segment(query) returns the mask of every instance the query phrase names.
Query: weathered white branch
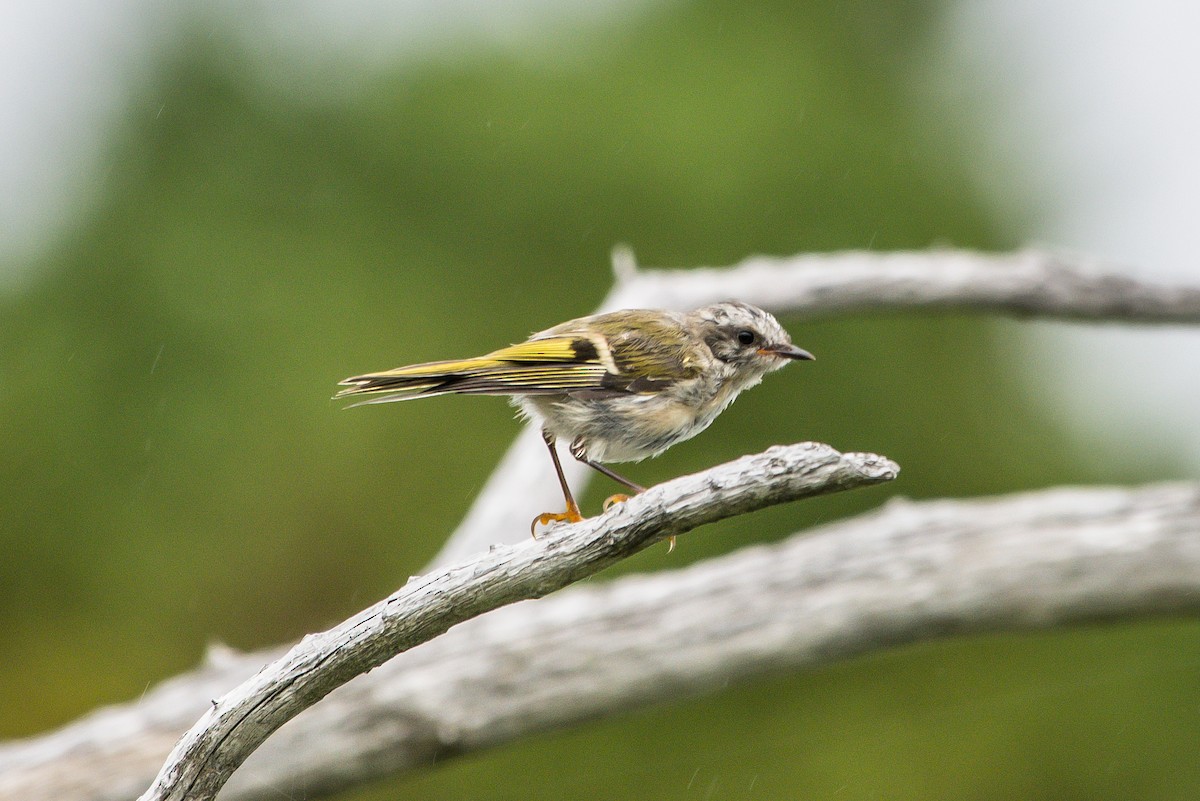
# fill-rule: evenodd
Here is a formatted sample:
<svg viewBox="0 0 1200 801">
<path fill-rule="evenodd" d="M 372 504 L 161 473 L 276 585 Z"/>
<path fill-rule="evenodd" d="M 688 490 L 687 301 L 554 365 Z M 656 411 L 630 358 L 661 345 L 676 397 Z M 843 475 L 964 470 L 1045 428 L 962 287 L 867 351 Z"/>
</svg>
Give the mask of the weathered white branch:
<svg viewBox="0 0 1200 801">
<path fill-rule="evenodd" d="M 860 653 L 948 634 L 1050 628 L 1087 620 L 1200 611 L 1200 484 L 1164 484 L 1135 489 L 1093 488 L 1057 489 L 974 501 L 892 502 L 878 512 L 830 525 L 772 546 L 757 546 L 683 569 L 566 590 L 542 601 L 507 607 L 467 622 L 346 685 L 278 731 L 235 775 L 220 797 L 229 801 L 266 801 L 283 789 L 310 798 L 468 752 L 641 705 L 718 688 L 732 680 L 823 665 Z M 169 744 L 186 724 L 178 709 L 191 701 L 193 686 L 174 680 L 148 693 L 141 703 L 103 711 L 54 735 L 0 749 L 0 799 L 119 801 L 145 786 Z M 230 663 L 249 673 L 257 662 L 221 652 L 211 669 L 225 676 Z"/>
<path fill-rule="evenodd" d="M 357 783 L 620 711 L 716 689 L 756 676 L 822 666 L 865 652 L 951 634 L 1054 628 L 1081 621 L 1200 611 L 1200 484 L 1173 484 L 1130 490 L 1119 488 L 1060 489 L 975 501 L 891 502 L 881 511 L 795 536 L 778 545 L 752 547 L 680 570 L 572 589 L 545 601 L 507 608 L 478 619 L 380 669 L 386 676 L 349 685 L 269 743 L 232 799 L 268 799 L 282 786 L 312 794 L 336 791 Z M 343 747 L 317 757 L 304 744 L 329 740 Z M 338 774 L 350 763 L 368 770 L 354 781 Z"/>
<path fill-rule="evenodd" d="M 619 250 L 614 253 L 614 269 L 619 281 L 604 306 L 611 308 L 634 306 L 690 308 L 735 296 L 781 314 L 812 317 L 868 311 L 941 310 L 947 309 L 1072 319 L 1149 323 L 1200 323 L 1200 287 L 1167 285 L 1143 281 L 1123 275 L 1093 259 L 1032 249 L 1005 254 L 948 249 L 887 253 L 851 251 L 781 257 L 753 257 L 731 267 L 676 270 L 637 270 L 630 252 Z"/>
<path fill-rule="evenodd" d="M 217 701 L 180 741 L 142 800 L 196 801 L 213 798 L 235 769 L 277 728 L 349 680 L 380 665 L 397 654 L 436 637 L 453 626 L 501 606 L 546 595 L 668 537 L 678 535 L 710 522 L 774 504 L 893 479 L 899 471 L 892 461 L 870 454 L 843 454 L 816 443 L 781 446 L 651 488 L 601 516 L 549 532 L 541 540 L 494 548 L 454 567 L 411 579 L 404 588 L 332 629 L 306 637 L 285 655 Z"/>
</svg>

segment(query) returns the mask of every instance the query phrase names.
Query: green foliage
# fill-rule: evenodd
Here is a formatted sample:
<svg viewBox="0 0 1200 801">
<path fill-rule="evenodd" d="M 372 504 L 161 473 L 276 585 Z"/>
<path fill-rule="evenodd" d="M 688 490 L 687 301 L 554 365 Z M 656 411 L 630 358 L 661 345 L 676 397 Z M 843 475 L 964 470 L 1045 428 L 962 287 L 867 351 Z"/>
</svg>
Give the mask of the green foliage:
<svg viewBox="0 0 1200 801">
<path fill-rule="evenodd" d="M 347 412 L 327 400 L 342 376 L 414 361 L 474 355 L 593 308 L 609 287 L 608 249 L 628 241 L 647 265 L 726 265 L 753 253 L 1015 244 L 975 200 L 959 145 L 913 102 L 908 85 L 935 9 L 928 4 L 705 4 L 667 6 L 601 30 L 562 33 L 522 53 L 480 47 L 408 65 L 333 100 L 267 89 L 220 32 L 197 31 L 162 64 L 114 145 L 98 207 L 51 255 L 36 286 L 4 303 L 1 475 L 8 496 L 0 516 L 0 652 L 21 655 L 0 662 L 0 735 L 17 736 L 52 726 L 192 665 L 210 639 L 249 649 L 322 628 L 391 591 L 425 563 L 457 521 L 518 428 L 501 400 L 456 398 Z M 1160 743 L 1195 726 L 1176 713 L 1156 727 L 1107 728 L 1134 756 L 1097 742 L 1089 724 L 1102 706 L 1127 721 L 1197 702 L 1196 688 L 1176 683 L 1132 696 L 1139 675 L 1178 671 L 1175 641 L 1197 647 L 1195 626 L 939 644 L 633 716 L 448 767 L 378 794 L 438 797 L 507 797 L 1183 798 L 1200 777 L 1161 778 L 1185 757 Z M 732 521 L 689 536 L 674 555 L 644 554 L 621 570 L 672 566 L 874 506 L 890 491 L 918 497 L 991 493 L 1055 483 L 1112 480 L 1117 469 L 1089 463 L 1012 377 L 1020 367 L 994 347 L 988 321 L 937 315 L 788 323 L 795 340 L 818 355 L 747 394 L 705 435 L 627 472 L 646 484 L 780 442 L 811 439 L 892 456 L 905 470 L 896 487 L 833 497 Z M 1133 679 L 1106 684 L 1105 659 L 1128 666 Z M 1082 668 L 1104 686 L 1067 686 Z M 963 689 L 950 701 L 937 694 L 947 679 Z M 1097 780 L 1113 761 L 1120 784 Z"/>
</svg>

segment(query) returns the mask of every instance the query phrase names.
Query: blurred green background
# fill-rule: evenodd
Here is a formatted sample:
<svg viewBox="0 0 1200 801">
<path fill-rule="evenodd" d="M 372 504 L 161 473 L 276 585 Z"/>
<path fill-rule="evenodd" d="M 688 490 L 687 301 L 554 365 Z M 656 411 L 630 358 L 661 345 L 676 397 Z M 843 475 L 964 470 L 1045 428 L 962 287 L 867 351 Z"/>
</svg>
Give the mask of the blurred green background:
<svg viewBox="0 0 1200 801">
<path fill-rule="evenodd" d="M 95 200 L 41 260 L 30 282 L 0 297 L 2 521 L 0 525 L 0 737 L 29 736 L 193 667 L 210 641 L 250 650 L 326 627 L 392 591 L 437 552 L 518 429 L 501 399 L 458 399 L 344 412 L 328 399 L 338 379 L 355 372 L 485 351 L 594 308 L 610 287 L 609 249 L 627 241 L 644 265 L 727 265 L 755 253 L 960 246 L 1004 250 L 1024 243 L 979 200 L 962 120 L 924 99 L 918 83 L 931 69 L 938 4 L 738 3 L 712 1 L 663 4 L 579 26 L 551 25 L 539 41 L 447 43 L 338 85 L 310 86 L 215 22 L 193 22 L 161 55 L 111 143 Z M 1200 795 L 1200 627 L 1190 621 L 1156 621 L 1039 635 L 974 638 L 907 648 L 630 715 L 432 768 L 345 798 L 1183 799 Z M 1051 484 L 1139 481 L 1180 475 L 1179 464 L 1117 461 L 1102 443 L 1082 446 L 1015 374 L 1012 323 L 943 314 L 784 322 L 820 360 L 784 371 L 745 396 L 704 435 L 626 473 L 648 484 L 777 443 L 811 439 L 892 456 L 905 470 L 896 485 L 776 509 L 695 532 L 669 558 L 659 548 L 612 573 L 670 568 L 876 506 L 892 493 L 918 497 L 996 493 Z M 609 487 L 597 482 L 586 501 L 594 508 Z"/>
</svg>

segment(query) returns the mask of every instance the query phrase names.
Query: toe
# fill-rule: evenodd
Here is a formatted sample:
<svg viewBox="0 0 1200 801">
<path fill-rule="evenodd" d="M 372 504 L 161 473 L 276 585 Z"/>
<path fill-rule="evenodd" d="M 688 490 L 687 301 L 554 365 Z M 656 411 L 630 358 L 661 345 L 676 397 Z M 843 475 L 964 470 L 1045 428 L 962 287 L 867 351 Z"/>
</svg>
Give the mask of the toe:
<svg viewBox="0 0 1200 801">
<path fill-rule="evenodd" d="M 543 513 L 534 518 L 530 526 L 531 536 L 536 539 L 536 530 L 538 526 L 545 526 L 555 522 L 561 522 L 576 523 L 580 522 L 584 519 L 577 508 L 568 508 L 566 512 L 560 513 Z"/>
<path fill-rule="evenodd" d="M 631 496 L 624 494 L 615 494 L 609 497 L 604 501 L 602 509 L 607 512 L 612 506 L 618 503 L 622 503 L 630 499 Z"/>
</svg>

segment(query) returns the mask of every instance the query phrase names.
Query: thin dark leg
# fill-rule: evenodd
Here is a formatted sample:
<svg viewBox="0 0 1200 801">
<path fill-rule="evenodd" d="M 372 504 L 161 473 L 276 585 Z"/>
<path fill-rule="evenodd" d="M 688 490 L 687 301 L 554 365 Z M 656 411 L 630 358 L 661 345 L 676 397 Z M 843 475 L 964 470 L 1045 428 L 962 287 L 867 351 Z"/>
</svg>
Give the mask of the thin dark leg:
<svg viewBox="0 0 1200 801">
<path fill-rule="evenodd" d="M 609 468 L 601 464 L 586 458 L 578 460 L 611 479 L 623 485 L 635 493 L 639 493 L 644 492 L 646 488 L 631 481 L 618 474 Z"/>
<path fill-rule="evenodd" d="M 583 518 L 578 506 L 573 497 L 561 466 L 555 447 L 555 437 L 544 429 L 541 434 L 548 447 L 566 504 L 566 511 L 562 513 L 544 513 L 535 518 L 531 524 L 531 535 L 536 536 L 536 529 L 538 525 L 545 525 L 552 522 L 559 522 L 564 521 L 573 523 L 580 522 Z"/>
<path fill-rule="evenodd" d="M 572 443 L 569 449 L 574 458 L 636 493 L 644 492 L 646 488 L 629 480 L 607 467 L 587 457 L 582 440 L 577 438 Z"/>
<path fill-rule="evenodd" d="M 568 515 L 580 516 L 579 508 L 574 499 L 563 471 L 555 446 L 555 437 L 544 429 L 542 433 L 543 439 L 547 446 L 565 499 Z"/>
<path fill-rule="evenodd" d="M 571 444 L 569 449 L 573 457 L 604 475 L 628 488 L 636 494 L 644 492 L 647 489 L 629 480 L 607 467 L 588 458 L 582 438 L 576 438 Z M 615 495 L 607 498 L 603 507 L 606 511 L 615 503 L 619 503 L 629 499 L 626 495 Z M 669 540 L 668 554 L 675 549 L 676 537 L 670 535 Z"/>
</svg>

